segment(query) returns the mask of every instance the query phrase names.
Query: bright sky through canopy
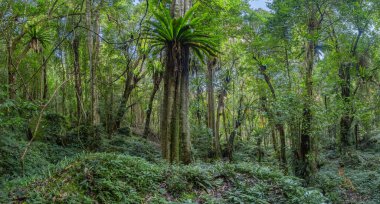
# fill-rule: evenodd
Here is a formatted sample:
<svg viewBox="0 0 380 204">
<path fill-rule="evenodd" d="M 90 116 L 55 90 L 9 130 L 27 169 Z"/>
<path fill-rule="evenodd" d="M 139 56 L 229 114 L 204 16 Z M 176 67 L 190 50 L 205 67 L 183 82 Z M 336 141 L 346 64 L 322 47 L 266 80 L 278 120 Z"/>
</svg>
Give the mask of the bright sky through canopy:
<svg viewBox="0 0 380 204">
<path fill-rule="evenodd" d="M 251 0 L 250 3 L 251 8 L 256 9 L 260 9 L 269 10 L 268 6 L 267 8 L 267 3 L 271 2 L 271 0 Z"/>
</svg>

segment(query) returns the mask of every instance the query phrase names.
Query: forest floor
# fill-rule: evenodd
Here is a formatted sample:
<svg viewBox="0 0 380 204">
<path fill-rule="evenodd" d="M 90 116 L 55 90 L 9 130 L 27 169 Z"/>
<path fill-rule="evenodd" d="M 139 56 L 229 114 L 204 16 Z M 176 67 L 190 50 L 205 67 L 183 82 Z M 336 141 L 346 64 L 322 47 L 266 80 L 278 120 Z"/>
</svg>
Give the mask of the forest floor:
<svg viewBox="0 0 380 204">
<path fill-rule="evenodd" d="M 264 162 L 259 164 L 254 156 L 255 148 L 242 142 L 237 145 L 236 154 L 236 161 L 232 163 L 222 162 L 205 163 L 200 161 L 188 166 L 176 165 L 168 165 L 160 159 L 159 145 L 131 135 L 126 131 L 114 136 L 110 139 L 103 138 L 99 144 L 95 146 L 91 141 L 83 141 L 83 144 L 74 143 L 63 146 L 44 140 L 38 140 L 33 143 L 26 157 L 23 165 L 19 162 L 19 157 L 27 144 L 27 140 L 14 132 L 7 132 L 0 142 L 1 161 L 0 166 L 0 203 L 152 203 L 380 203 L 380 156 L 378 146 L 372 146 L 364 151 L 352 151 L 341 159 L 334 150 L 324 150 L 321 159 L 322 163 L 318 173 L 308 186 L 300 179 L 290 176 L 286 176 L 279 171 L 275 159 L 270 155 L 266 155 Z M 76 130 L 77 133 L 90 134 L 87 130 Z M 81 145 L 88 145 L 91 149 L 84 151 Z M 344 174 L 341 173 L 343 165 Z"/>
<path fill-rule="evenodd" d="M 370 147 L 366 147 L 365 149 L 353 150 L 340 158 L 336 151 L 330 150 L 326 150 L 323 156 L 323 164 L 316 176 L 312 184 L 320 189 L 321 189 L 325 196 L 326 196 L 334 203 L 380 203 L 380 152 L 379 143 Z"/>
</svg>

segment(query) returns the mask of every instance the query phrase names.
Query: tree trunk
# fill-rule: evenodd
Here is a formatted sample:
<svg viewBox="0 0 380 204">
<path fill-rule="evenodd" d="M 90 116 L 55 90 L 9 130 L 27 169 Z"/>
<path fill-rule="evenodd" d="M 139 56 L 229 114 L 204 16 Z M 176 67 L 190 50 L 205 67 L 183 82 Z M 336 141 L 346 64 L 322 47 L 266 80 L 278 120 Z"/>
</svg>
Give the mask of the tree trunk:
<svg viewBox="0 0 380 204">
<path fill-rule="evenodd" d="M 7 48 L 7 52 L 8 58 L 7 58 L 8 76 L 8 91 L 9 99 L 15 99 L 16 95 L 16 89 L 15 91 L 16 81 L 16 72 L 13 66 L 12 61 L 12 57 L 13 49 L 12 43 L 11 39 L 8 43 Z"/>
<path fill-rule="evenodd" d="M 42 68 L 42 88 L 41 86 L 42 90 L 42 99 L 45 100 L 47 99 L 48 88 L 47 77 L 47 63 L 45 63 L 46 59 L 43 55 L 42 60 L 43 65 Z"/>
<path fill-rule="evenodd" d="M 307 179 L 314 173 L 315 169 L 314 165 L 315 165 L 313 154 L 311 154 L 311 149 L 312 121 L 313 115 L 311 111 L 311 105 L 313 102 L 313 83 L 312 78 L 314 65 L 315 51 L 315 39 L 308 39 L 306 45 L 305 71 L 305 84 L 306 88 L 305 93 L 305 98 L 303 106 L 303 113 L 300 143 L 300 162 L 296 169 L 296 175 L 301 177 Z M 309 18 L 308 27 L 308 33 L 310 36 L 314 36 L 317 29 L 316 10 L 312 4 L 312 10 Z"/>
<path fill-rule="evenodd" d="M 285 174 L 287 174 L 287 168 L 286 151 L 286 145 L 285 130 L 283 124 L 279 123 L 275 125 L 277 130 L 279 134 L 280 142 L 280 155 L 281 167 L 284 171 Z"/>
<path fill-rule="evenodd" d="M 66 73 L 67 75 L 66 66 L 66 55 L 64 51 L 61 51 L 61 57 L 62 73 L 62 81 L 65 81 L 66 79 Z M 65 86 L 61 88 L 62 94 L 62 99 L 61 104 L 62 110 L 61 114 L 63 115 L 67 115 L 66 108 L 66 86 Z"/>
<path fill-rule="evenodd" d="M 113 120 L 114 116 L 113 111 L 114 103 L 113 84 L 113 70 L 112 66 L 107 66 L 108 75 L 107 92 L 105 104 L 106 104 L 106 125 L 107 133 L 109 134 L 109 138 L 112 134 L 114 121 Z"/>
<path fill-rule="evenodd" d="M 280 154 L 279 154 L 277 141 L 275 129 L 272 128 L 271 133 L 273 147 L 275 154 L 276 158 L 280 161 Z"/>
<path fill-rule="evenodd" d="M 93 121 L 94 125 L 96 125 L 100 123 L 99 104 L 99 95 L 98 91 L 97 78 L 98 78 L 97 73 L 100 67 L 100 36 L 96 34 L 94 45 L 95 43 L 95 48 L 93 56 L 93 104 Z M 100 16 L 99 9 L 95 14 L 95 28 L 96 33 L 100 33 Z"/>
<path fill-rule="evenodd" d="M 160 135 L 161 143 L 162 157 L 169 161 L 171 153 L 170 144 L 170 121 L 173 107 L 175 86 L 174 79 L 173 74 L 174 76 L 174 65 L 173 56 L 173 51 L 170 45 L 166 52 L 167 54 L 166 58 L 166 62 L 164 76 L 164 86 L 162 103 L 161 108 L 161 114 Z"/>
<path fill-rule="evenodd" d="M 160 132 L 162 153 L 164 158 L 172 163 L 175 162 L 179 162 L 180 155 L 189 155 L 189 156 L 182 156 L 184 163 L 189 163 L 190 154 L 190 137 L 188 119 L 188 106 L 187 97 L 189 97 L 188 90 L 188 81 L 189 51 L 180 44 L 169 43 L 167 46 L 167 60 L 164 81 L 164 95 L 162 107 L 162 114 Z M 188 0 L 173 0 L 171 6 L 171 15 L 173 18 L 177 18 L 183 15 L 187 10 L 190 5 Z M 179 127 L 183 128 L 180 132 Z M 184 140 L 180 140 L 181 137 Z M 185 149 L 179 149 L 185 147 Z"/>
<path fill-rule="evenodd" d="M 95 85 L 96 81 L 96 66 L 95 68 L 94 63 L 93 56 L 94 58 L 93 43 L 93 38 L 92 31 L 93 33 L 92 18 L 92 0 L 86 0 L 86 15 L 87 35 L 87 41 L 88 55 L 89 59 L 88 64 L 90 71 L 90 90 L 91 94 L 90 109 L 90 115 L 91 125 L 95 125 L 99 123 L 98 118 L 99 120 L 99 117 L 97 113 L 97 109 L 96 105 L 97 101 L 96 96 L 96 89 Z"/>
<path fill-rule="evenodd" d="M 279 134 L 280 140 L 280 147 L 279 156 L 280 164 L 285 173 L 287 173 L 287 169 L 286 152 L 286 143 L 285 132 L 283 123 L 280 122 L 278 118 L 281 118 L 281 113 L 277 111 L 275 115 L 269 110 L 265 107 L 263 108 L 265 108 L 268 115 L 269 119 L 275 122 L 275 126 Z M 266 72 L 266 67 L 262 65 L 260 65 L 259 69 L 260 73 L 264 76 L 264 78 L 270 90 L 274 100 L 277 100 L 274 88 L 272 84 L 269 76 Z"/>
<path fill-rule="evenodd" d="M 262 142 L 263 138 L 260 134 L 259 137 L 258 136 L 256 144 L 258 148 L 257 152 L 257 156 L 258 162 L 261 162 L 264 155 L 264 152 L 262 146 Z"/>
<path fill-rule="evenodd" d="M 341 95 L 344 103 L 343 108 L 344 108 L 343 113 L 340 120 L 340 132 L 341 138 L 340 136 L 341 145 L 342 149 L 347 147 L 351 145 L 351 134 L 350 132 L 352 120 L 350 114 L 351 110 L 350 103 L 351 90 L 350 89 L 350 65 L 348 64 L 343 64 L 340 66 L 339 73 L 340 79 L 342 80 L 341 85 Z"/>
<path fill-rule="evenodd" d="M 173 85 L 172 91 L 173 101 L 172 107 L 171 112 L 172 110 L 170 121 L 170 155 L 170 162 L 173 163 L 179 163 L 179 150 L 180 145 L 179 142 L 180 142 L 179 127 L 180 122 L 179 119 L 180 114 L 179 113 L 181 104 L 180 93 L 181 76 L 179 71 L 180 69 L 180 65 L 179 61 L 180 59 L 178 55 L 179 54 L 177 50 L 173 51 L 173 59 L 175 66 L 174 70 Z"/>
<path fill-rule="evenodd" d="M 131 67 L 129 64 L 127 68 L 127 77 L 124 85 L 124 89 L 117 113 L 114 123 L 113 127 L 113 131 L 114 131 L 120 128 L 121 123 L 127 109 L 126 105 L 131 94 L 137 83 L 141 78 L 139 78 L 135 75 L 133 71 L 139 64 L 142 59 L 142 62 L 140 63 L 144 63 L 145 59 L 145 56 L 140 56 Z"/>
<path fill-rule="evenodd" d="M 181 83 L 180 88 L 181 86 L 180 92 L 181 102 L 180 109 L 181 107 L 180 114 L 180 123 L 181 121 L 180 128 L 181 150 L 181 162 L 185 164 L 190 164 L 191 162 L 191 143 L 190 126 L 188 117 L 189 107 L 189 99 L 190 95 L 189 90 L 189 71 L 190 73 L 189 66 L 189 48 L 185 47 L 184 50 L 182 59 L 183 59 L 182 65 L 181 76 Z"/>
<path fill-rule="evenodd" d="M 74 38 L 72 48 L 73 46 L 74 60 L 74 76 L 75 80 L 76 98 L 76 104 L 77 124 L 78 126 L 81 122 L 82 116 L 81 112 L 82 94 L 81 75 L 80 65 L 79 58 L 80 60 L 79 51 L 80 40 L 78 36 L 75 36 Z"/>
<path fill-rule="evenodd" d="M 231 133 L 228 139 L 227 144 L 227 151 L 226 151 L 229 161 L 233 161 L 234 142 L 238 130 L 242 123 L 244 119 L 244 115 L 243 104 L 243 96 L 241 96 L 239 102 L 239 107 L 237 117 L 235 121 L 234 128 Z"/>
<path fill-rule="evenodd" d="M 217 114 L 216 119 L 215 131 L 217 135 L 216 136 L 216 141 L 219 146 L 219 149 L 220 153 L 216 152 L 218 157 L 220 158 L 223 155 L 221 155 L 220 138 L 221 138 L 220 129 L 221 118 L 223 114 L 224 106 L 224 99 L 226 95 L 226 91 L 223 89 L 219 95 L 218 98 Z"/>
<path fill-rule="evenodd" d="M 202 121 L 202 117 L 201 106 L 200 108 L 202 101 L 202 90 L 201 85 L 202 84 L 198 83 L 196 91 L 197 105 L 196 115 L 198 124 L 198 126 L 201 126 Z M 198 78 L 198 74 L 196 70 L 195 73 L 196 71 L 196 78 Z"/>
<path fill-rule="evenodd" d="M 207 83 L 208 109 L 207 126 L 210 131 L 211 129 L 211 133 L 213 140 L 213 150 L 215 154 L 215 158 L 220 158 L 221 154 L 219 138 L 219 134 L 216 130 L 215 108 L 215 104 L 214 83 L 214 68 L 216 64 L 216 60 L 215 58 L 208 60 L 207 67 Z"/>
<path fill-rule="evenodd" d="M 148 108 L 146 112 L 145 125 L 144 130 L 144 134 L 143 134 L 145 138 L 148 138 L 148 136 L 150 133 L 150 126 L 151 114 L 152 112 L 154 99 L 156 94 L 159 89 L 160 84 L 162 79 L 162 74 L 157 72 L 155 72 L 153 76 L 153 84 L 154 84 L 152 93 L 151 93 L 149 101 Z"/>
</svg>

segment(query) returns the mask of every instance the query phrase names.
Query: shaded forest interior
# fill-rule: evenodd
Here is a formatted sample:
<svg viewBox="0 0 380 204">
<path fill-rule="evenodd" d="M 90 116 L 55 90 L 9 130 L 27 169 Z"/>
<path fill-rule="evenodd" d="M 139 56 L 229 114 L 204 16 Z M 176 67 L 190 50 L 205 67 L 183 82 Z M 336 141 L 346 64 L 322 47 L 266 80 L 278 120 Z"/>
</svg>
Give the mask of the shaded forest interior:
<svg viewBox="0 0 380 204">
<path fill-rule="evenodd" d="M 0 0 L 0 203 L 347 203 L 380 203 L 380 0 L 275 0 L 269 1 L 227 0 Z M 260 5 L 266 2 L 266 7 L 258 8 L 256 4 Z"/>
</svg>

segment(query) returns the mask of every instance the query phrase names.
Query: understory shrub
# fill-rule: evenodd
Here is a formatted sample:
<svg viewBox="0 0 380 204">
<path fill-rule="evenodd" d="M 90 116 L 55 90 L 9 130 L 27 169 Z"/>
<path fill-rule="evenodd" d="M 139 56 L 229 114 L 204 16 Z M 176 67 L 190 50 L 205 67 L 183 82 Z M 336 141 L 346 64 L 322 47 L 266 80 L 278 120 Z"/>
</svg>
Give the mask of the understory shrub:
<svg viewBox="0 0 380 204">
<path fill-rule="evenodd" d="M 274 203 L 322 203 L 326 201 L 322 194 L 315 190 L 302 187 L 300 180 L 292 177 L 284 176 L 279 172 L 248 163 L 230 164 L 225 163 L 207 164 L 195 164 L 187 166 L 177 165 L 168 165 L 164 163 L 154 164 L 140 158 L 123 154 L 105 153 L 85 154 L 62 161 L 56 167 L 52 168 L 43 176 L 29 180 L 15 181 L 8 189 L 8 195 L 4 202 L 49 203 L 73 203 L 77 202 L 86 203 Z"/>
<path fill-rule="evenodd" d="M 105 152 L 111 152 L 120 153 L 143 158 L 149 161 L 156 162 L 160 161 L 161 155 L 160 149 L 158 145 L 152 142 L 147 140 L 140 137 L 133 136 L 129 136 L 117 134 L 118 135 L 112 135 L 111 138 L 104 138 L 101 146 L 100 151 Z"/>
</svg>

